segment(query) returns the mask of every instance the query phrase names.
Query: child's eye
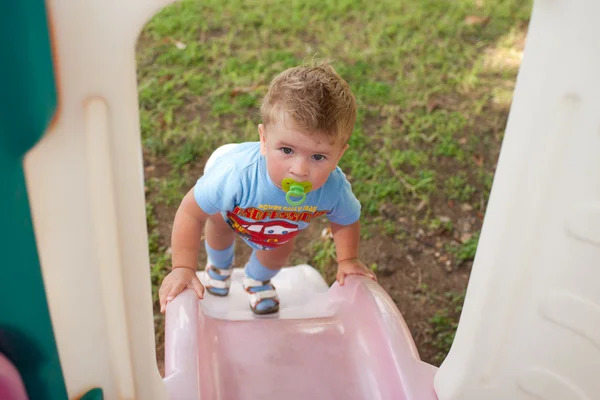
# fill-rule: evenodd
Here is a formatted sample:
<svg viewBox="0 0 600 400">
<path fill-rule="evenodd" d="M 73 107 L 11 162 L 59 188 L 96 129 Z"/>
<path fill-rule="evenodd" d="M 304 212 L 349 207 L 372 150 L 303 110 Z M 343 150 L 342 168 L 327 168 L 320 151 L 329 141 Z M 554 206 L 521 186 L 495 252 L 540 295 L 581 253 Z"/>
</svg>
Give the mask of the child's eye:
<svg viewBox="0 0 600 400">
<path fill-rule="evenodd" d="M 320 154 L 315 154 L 311 157 L 316 161 L 321 161 L 326 159 L 326 157 Z"/>
<path fill-rule="evenodd" d="M 294 151 L 291 148 L 287 147 L 283 147 L 279 149 L 285 154 L 288 155 L 292 153 Z"/>
</svg>

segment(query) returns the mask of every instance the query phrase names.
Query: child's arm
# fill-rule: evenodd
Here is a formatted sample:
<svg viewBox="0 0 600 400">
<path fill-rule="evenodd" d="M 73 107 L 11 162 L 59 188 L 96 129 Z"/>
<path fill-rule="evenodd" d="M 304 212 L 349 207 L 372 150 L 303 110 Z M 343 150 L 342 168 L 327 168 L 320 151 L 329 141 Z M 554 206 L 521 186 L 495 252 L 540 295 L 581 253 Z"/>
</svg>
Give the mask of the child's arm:
<svg viewBox="0 0 600 400">
<path fill-rule="evenodd" d="M 172 260 L 172 264 L 173 268 L 185 267 L 190 268 L 196 271 L 197 267 L 199 249 L 203 232 L 204 224 L 209 217 L 198 205 L 194 196 L 194 189 L 192 188 L 184 197 L 175 215 L 171 238 Z"/>
<path fill-rule="evenodd" d="M 341 286 L 344 284 L 345 276 L 350 275 L 360 275 L 365 276 L 376 281 L 376 276 L 358 257 L 358 253 L 360 237 L 360 221 L 354 223 L 349 225 L 342 225 L 331 222 L 330 225 L 336 247 L 338 267 L 336 278 Z"/>
<path fill-rule="evenodd" d="M 171 238 L 172 260 L 172 270 L 163 280 L 159 293 L 159 297 L 161 312 L 164 312 L 167 302 L 171 300 L 187 287 L 189 287 L 195 290 L 199 298 L 203 298 L 204 288 L 196 276 L 197 262 L 198 254 L 205 221 L 208 219 L 209 215 L 204 212 L 198 205 L 194 197 L 194 189 L 192 189 L 184 197 L 175 215 Z"/>
</svg>

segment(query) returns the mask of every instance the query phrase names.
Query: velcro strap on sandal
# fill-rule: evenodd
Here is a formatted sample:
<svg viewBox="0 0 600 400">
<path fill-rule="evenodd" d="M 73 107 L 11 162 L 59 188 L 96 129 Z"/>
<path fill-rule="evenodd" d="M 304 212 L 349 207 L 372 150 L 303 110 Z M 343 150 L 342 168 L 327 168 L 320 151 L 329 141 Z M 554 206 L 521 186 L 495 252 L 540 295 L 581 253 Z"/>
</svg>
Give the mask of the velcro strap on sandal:
<svg viewBox="0 0 600 400">
<path fill-rule="evenodd" d="M 278 301 L 277 291 L 273 290 L 262 290 L 264 291 L 259 291 L 251 293 L 249 293 L 249 297 L 250 303 L 253 308 L 259 303 L 263 300 L 267 299 L 271 299 L 277 301 Z"/>
<path fill-rule="evenodd" d="M 213 279 L 210 275 L 206 274 L 207 280 L 207 286 L 216 288 L 225 289 L 229 288 L 231 283 L 231 279 L 221 280 Z"/>
<path fill-rule="evenodd" d="M 222 289 L 229 289 L 231 282 L 230 276 L 232 272 L 233 268 L 224 269 L 220 269 L 211 265 L 209 265 L 206 270 L 207 286 Z M 209 270 L 213 273 L 223 278 L 224 279 L 218 279 L 214 278 L 210 275 Z"/>
<path fill-rule="evenodd" d="M 243 287 L 246 289 L 254 287 L 263 286 L 269 284 L 269 281 L 259 281 L 251 278 L 247 276 L 246 275 L 243 279 Z"/>
<path fill-rule="evenodd" d="M 226 269 L 224 268 L 222 269 L 217 267 L 211 266 L 209 266 L 210 269 L 217 274 L 223 277 L 228 277 L 232 274 L 233 268 L 230 268 L 232 267 Z"/>
</svg>

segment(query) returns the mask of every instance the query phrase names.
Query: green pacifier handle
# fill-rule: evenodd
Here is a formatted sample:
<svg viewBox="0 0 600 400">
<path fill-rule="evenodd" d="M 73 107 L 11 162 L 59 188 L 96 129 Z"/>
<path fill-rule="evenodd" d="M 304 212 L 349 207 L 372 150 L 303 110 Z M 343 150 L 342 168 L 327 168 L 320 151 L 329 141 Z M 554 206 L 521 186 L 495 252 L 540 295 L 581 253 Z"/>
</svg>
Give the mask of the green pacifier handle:
<svg viewBox="0 0 600 400">
<path fill-rule="evenodd" d="M 306 198 L 306 194 L 302 185 L 295 183 L 290 185 L 289 191 L 286 194 L 286 201 L 292 206 L 299 206 L 304 202 Z M 292 200 L 292 197 L 300 197 L 300 200 Z"/>
</svg>

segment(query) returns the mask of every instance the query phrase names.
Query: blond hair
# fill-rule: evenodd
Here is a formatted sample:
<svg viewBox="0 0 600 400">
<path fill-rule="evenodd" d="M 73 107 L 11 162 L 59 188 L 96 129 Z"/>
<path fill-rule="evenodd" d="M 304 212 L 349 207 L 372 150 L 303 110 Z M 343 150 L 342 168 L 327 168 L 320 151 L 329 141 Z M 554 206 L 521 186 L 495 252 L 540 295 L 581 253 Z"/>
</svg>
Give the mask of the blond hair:
<svg viewBox="0 0 600 400">
<path fill-rule="evenodd" d="M 277 122 L 279 118 L 289 117 L 296 126 L 311 133 L 323 135 L 328 139 L 335 142 L 347 143 L 353 130 L 356 119 L 357 109 L 355 98 L 348 84 L 326 60 L 288 69 L 279 74 L 271 83 L 260 109 L 263 123 L 267 128 L 269 124 Z"/>
</svg>

